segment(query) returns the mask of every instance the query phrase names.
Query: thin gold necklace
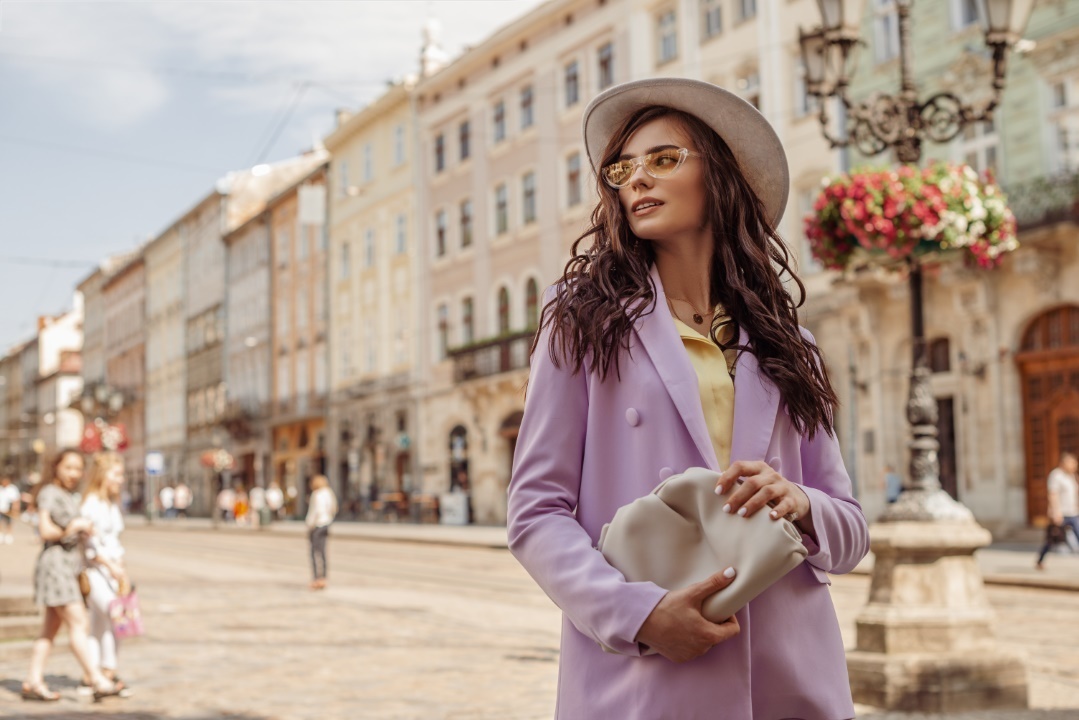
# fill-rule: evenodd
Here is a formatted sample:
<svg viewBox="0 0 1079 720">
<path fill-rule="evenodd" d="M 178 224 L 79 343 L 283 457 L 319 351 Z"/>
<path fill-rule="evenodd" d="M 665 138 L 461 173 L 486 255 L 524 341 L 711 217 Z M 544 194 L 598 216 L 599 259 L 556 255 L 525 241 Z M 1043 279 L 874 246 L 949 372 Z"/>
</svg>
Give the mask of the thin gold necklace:
<svg viewBox="0 0 1079 720">
<path fill-rule="evenodd" d="M 669 306 L 671 300 L 678 300 L 688 305 L 693 311 L 692 317 L 695 323 L 699 325 L 704 323 L 704 313 L 698 312 L 697 308 L 692 303 L 685 299 L 667 295 L 667 298 Z M 673 307 L 671 309 L 673 313 Z"/>
</svg>

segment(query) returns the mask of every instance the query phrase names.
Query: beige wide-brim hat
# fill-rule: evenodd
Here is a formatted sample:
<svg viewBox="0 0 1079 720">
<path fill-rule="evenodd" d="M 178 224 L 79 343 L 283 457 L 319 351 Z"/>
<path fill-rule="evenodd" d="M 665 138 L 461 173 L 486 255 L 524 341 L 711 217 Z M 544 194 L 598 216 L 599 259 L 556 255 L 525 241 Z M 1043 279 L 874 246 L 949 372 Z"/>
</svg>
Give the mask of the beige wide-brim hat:
<svg viewBox="0 0 1079 720">
<path fill-rule="evenodd" d="M 787 202 L 789 191 L 789 169 L 784 149 L 774 129 L 755 107 L 735 94 L 707 82 L 681 78 L 656 78 L 630 82 L 611 87 L 593 99 L 584 111 L 583 128 L 585 147 L 594 170 L 599 173 L 603 153 L 616 130 L 633 113 L 648 106 L 665 106 L 692 114 L 713 128 L 731 149 L 744 176 L 763 204 L 766 216 L 772 219 L 773 226 L 778 226 Z"/>
</svg>

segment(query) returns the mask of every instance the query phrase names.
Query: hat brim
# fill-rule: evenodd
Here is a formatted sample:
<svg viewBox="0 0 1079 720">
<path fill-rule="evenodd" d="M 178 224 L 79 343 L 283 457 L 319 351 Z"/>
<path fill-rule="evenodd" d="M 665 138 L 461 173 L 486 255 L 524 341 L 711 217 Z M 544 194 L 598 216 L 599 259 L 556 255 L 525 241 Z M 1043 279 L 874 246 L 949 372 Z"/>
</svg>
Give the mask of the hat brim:
<svg viewBox="0 0 1079 720">
<path fill-rule="evenodd" d="M 735 157 L 744 176 L 762 203 L 766 215 L 775 228 L 781 221 L 789 193 L 789 169 L 785 152 L 775 130 L 755 107 L 733 93 L 706 82 L 681 78 L 655 78 L 624 83 L 608 89 L 593 99 L 584 111 L 583 128 L 585 147 L 594 171 L 599 172 L 603 154 L 613 134 L 631 114 L 645 107 L 664 106 L 689 113 L 709 125 L 728 145 Z"/>
</svg>

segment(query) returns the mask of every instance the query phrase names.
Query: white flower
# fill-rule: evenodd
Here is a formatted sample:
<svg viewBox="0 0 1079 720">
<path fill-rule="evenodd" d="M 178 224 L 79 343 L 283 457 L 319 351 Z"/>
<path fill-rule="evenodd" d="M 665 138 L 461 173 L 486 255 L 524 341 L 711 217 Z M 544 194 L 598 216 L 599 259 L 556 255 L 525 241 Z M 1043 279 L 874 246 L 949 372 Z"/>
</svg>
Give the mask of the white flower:
<svg viewBox="0 0 1079 720">
<path fill-rule="evenodd" d="M 986 227 L 985 223 L 980 220 L 977 220 L 970 225 L 970 231 L 972 235 L 976 236 L 980 236 L 984 235 L 986 231 Z"/>
</svg>

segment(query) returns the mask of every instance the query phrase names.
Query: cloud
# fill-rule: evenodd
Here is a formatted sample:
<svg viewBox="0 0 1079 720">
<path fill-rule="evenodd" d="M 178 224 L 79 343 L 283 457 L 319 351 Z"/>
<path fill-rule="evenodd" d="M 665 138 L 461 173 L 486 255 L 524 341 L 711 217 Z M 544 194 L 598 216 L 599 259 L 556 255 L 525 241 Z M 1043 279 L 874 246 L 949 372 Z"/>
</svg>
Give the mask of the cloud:
<svg viewBox="0 0 1079 720">
<path fill-rule="evenodd" d="M 417 71 L 423 22 L 432 15 L 443 23 L 443 46 L 452 56 L 538 4 L 539 0 L 405 2 L 394 0 L 343 3 L 307 1 L 301 2 L 199 2 L 18 4 L 11 6 L 0 35 L 0 51 L 30 54 L 43 60 L 26 62 L 36 80 L 45 83 L 97 126 L 116 129 L 147 119 L 166 104 L 182 79 L 202 83 L 219 109 L 237 113 L 275 112 L 298 82 L 309 81 L 324 100 L 332 97 L 337 105 L 360 106 L 375 98 L 387 82 Z M 85 67 L 72 69 L 70 59 L 82 59 Z"/>
</svg>

